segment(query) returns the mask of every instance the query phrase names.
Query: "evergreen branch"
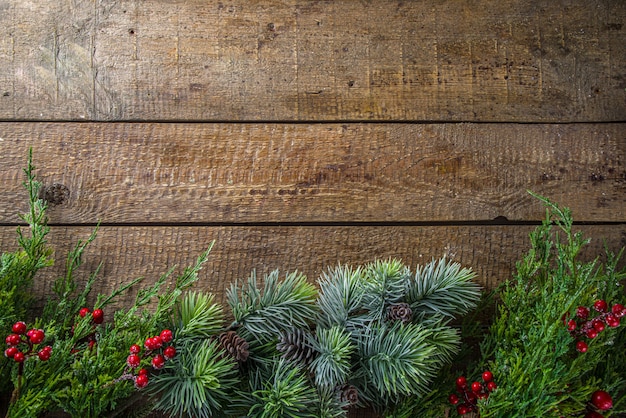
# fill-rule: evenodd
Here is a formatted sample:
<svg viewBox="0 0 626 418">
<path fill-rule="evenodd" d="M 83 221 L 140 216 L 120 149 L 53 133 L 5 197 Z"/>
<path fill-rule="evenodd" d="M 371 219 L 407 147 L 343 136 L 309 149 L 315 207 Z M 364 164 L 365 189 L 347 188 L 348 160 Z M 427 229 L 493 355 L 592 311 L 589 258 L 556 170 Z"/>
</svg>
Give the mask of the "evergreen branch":
<svg viewBox="0 0 626 418">
<path fill-rule="evenodd" d="M 480 287 L 472 281 L 476 276 L 472 270 L 461 267 L 459 263 L 448 262 L 444 257 L 437 261 L 434 260 L 422 268 L 418 265 L 414 279 L 410 280 L 406 297 L 406 302 L 410 304 L 413 313 L 423 319 L 429 316 L 439 316 L 453 318 L 465 314 L 474 308 L 480 298 Z"/>
<path fill-rule="evenodd" d="M 235 319 L 235 326 L 242 326 L 257 339 L 261 340 L 276 337 L 282 330 L 297 327 L 305 328 L 310 320 L 316 316 L 315 299 L 317 292 L 314 286 L 308 283 L 305 276 L 297 272 L 288 274 L 283 281 L 279 281 L 279 273 L 277 269 L 265 277 L 263 289 L 258 288 L 256 276 L 254 272 L 240 290 L 234 283 L 227 292 L 227 298 Z"/>
<path fill-rule="evenodd" d="M 193 338 L 204 337 L 209 337 L 220 331 L 223 326 L 224 315 L 221 305 L 214 303 L 214 295 L 194 292 L 188 292 L 182 299 L 178 306 L 178 318 L 180 319 L 179 334 L 182 337 L 189 337 Z"/>
<path fill-rule="evenodd" d="M 400 301 L 405 295 L 410 278 L 410 270 L 398 260 L 394 259 L 386 261 L 376 261 L 366 266 L 364 273 L 363 286 L 364 284 L 363 301 L 363 305 L 365 309 L 369 311 L 368 315 L 370 319 L 376 321 L 382 319 L 386 313 L 387 307 L 391 304 Z"/>
<path fill-rule="evenodd" d="M 235 364 L 218 346 L 217 342 L 206 339 L 199 342 L 191 342 L 180 348 L 180 354 L 166 364 L 163 373 L 157 375 L 148 387 L 148 393 L 155 402 L 155 409 L 159 410 L 174 416 L 193 416 L 203 418 L 219 415 L 221 410 L 230 400 L 230 394 L 237 382 L 235 378 Z"/>
<path fill-rule="evenodd" d="M 246 416 L 261 418 L 316 418 L 314 405 L 317 398 L 316 392 L 309 384 L 301 369 L 289 362 L 282 359 L 274 363 L 270 380 L 263 383 L 263 388 L 252 392 L 250 397 L 253 403 Z"/>
<path fill-rule="evenodd" d="M 359 338 L 357 343 L 363 369 L 368 379 L 384 398 L 395 400 L 402 395 L 421 395 L 427 392 L 429 383 L 435 375 L 440 362 L 438 348 L 429 341 L 433 336 L 432 330 L 416 324 L 401 325 L 397 323 L 391 327 L 384 325 L 373 327 L 369 334 L 364 334 Z"/>
<path fill-rule="evenodd" d="M 321 387 L 332 388 L 340 385 L 346 382 L 351 365 L 350 362 L 351 357 L 356 348 L 353 344 L 349 333 L 343 328 L 336 326 L 329 329 L 317 329 L 316 335 L 317 339 L 312 341 L 313 349 L 318 352 L 318 355 L 313 361 L 310 366 L 314 373 L 316 384 Z"/>
<path fill-rule="evenodd" d="M 334 326 L 347 326 L 351 316 L 358 314 L 362 308 L 361 304 L 364 292 L 361 280 L 361 276 L 362 272 L 360 267 L 354 270 L 349 267 L 340 265 L 332 269 L 327 273 L 323 271 L 321 279 L 317 282 L 320 289 L 317 304 L 320 312 L 318 318 L 319 325 L 326 328 L 330 328 Z"/>
</svg>

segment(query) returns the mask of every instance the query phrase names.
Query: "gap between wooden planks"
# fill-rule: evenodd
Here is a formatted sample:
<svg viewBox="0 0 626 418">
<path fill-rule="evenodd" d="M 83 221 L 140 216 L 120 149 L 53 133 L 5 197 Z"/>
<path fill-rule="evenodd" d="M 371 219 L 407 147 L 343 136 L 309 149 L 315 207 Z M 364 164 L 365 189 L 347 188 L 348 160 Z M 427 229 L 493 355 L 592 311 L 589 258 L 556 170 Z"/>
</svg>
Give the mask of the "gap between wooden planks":
<svg viewBox="0 0 626 418">
<path fill-rule="evenodd" d="M 21 184 L 29 147 L 33 148 L 34 160 L 39 177 L 46 187 L 67 187 L 66 193 L 49 210 L 51 224 L 90 224 L 199 223 L 204 224 L 352 222 L 486 222 L 499 217 L 514 221 L 542 220 L 544 211 L 540 203 L 526 192 L 530 189 L 572 209 L 577 222 L 626 222 L 626 135 L 623 124 L 387 124 L 157 123 L 0 123 L 2 163 L 0 169 L 0 224 L 18 223 L 17 214 L 26 209 L 26 194 Z"/>
</svg>

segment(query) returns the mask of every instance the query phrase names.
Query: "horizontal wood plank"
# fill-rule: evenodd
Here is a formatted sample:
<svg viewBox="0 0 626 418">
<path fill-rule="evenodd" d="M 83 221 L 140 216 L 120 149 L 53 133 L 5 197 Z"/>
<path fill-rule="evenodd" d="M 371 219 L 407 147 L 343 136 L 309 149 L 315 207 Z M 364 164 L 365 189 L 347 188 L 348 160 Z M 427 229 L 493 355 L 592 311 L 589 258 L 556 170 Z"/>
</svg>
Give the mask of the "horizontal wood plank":
<svg viewBox="0 0 626 418">
<path fill-rule="evenodd" d="M 21 184 L 29 146 L 33 148 L 38 175 L 48 189 L 62 183 L 68 194 L 53 197 L 49 214 L 52 223 L 127 223 L 364 222 L 488 221 L 500 216 L 512 220 L 541 220 L 544 214 L 540 203 L 526 192 L 530 189 L 572 209 L 577 221 L 626 221 L 626 135 L 624 124 L 576 124 L 554 125 L 490 124 L 170 124 L 143 123 L 0 123 L 0 185 L 0 223 L 18 223 L 17 213 L 26 209 L 26 195 Z"/>
<path fill-rule="evenodd" d="M 438 227 L 101 227 L 97 238 L 84 253 L 84 265 L 80 270 L 78 278 L 85 279 L 102 261 L 103 265 L 99 278 L 94 285 L 94 292 L 106 292 L 137 277 L 145 277 L 145 283 L 150 284 L 175 264 L 179 273 L 215 240 L 215 246 L 195 288 L 215 293 L 221 301 L 226 290 L 234 281 L 248 278 L 253 269 L 259 277 L 276 269 L 285 272 L 297 270 L 303 272 L 311 281 L 315 281 L 323 271 L 340 263 L 355 266 L 379 259 L 398 258 L 413 269 L 443 255 L 477 272 L 477 281 L 486 288 L 492 288 L 511 276 L 515 263 L 529 248 L 528 235 L 533 226 L 442 226 Z M 88 227 L 53 227 L 49 236 L 49 244 L 55 248 L 56 264 L 41 274 L 34 291 L 40 298 L 51 293 L 52 280 L 63 273 L 65 255 L 78 239 L 87 239 L 92 229 Z M 603 253 L 604 241 L 613 252 L 626 245 L 626 225 L 617 226 L 580 226 L 582 232 L 593 240 L 585 249 L 583 259 L 590 260 Z M 11 227 L 0 227 L 0 252 L 15 249 L 15 229 Z M 132 292 L 118 301 L 123 307 L 132 302 L 135 293 Z"/>
<path fill-rule="evenodd" d="M 626 118 L 626 2 L 612 0 L 524 1 L 514 0 L 443 1 L 351 0 L 201 0 L 37 1 L 5 0 L 0 6 L 0 120 L 224 120 L 275 121 L 285 120 L 526 121 L 618 121 Z"/>
</svg>

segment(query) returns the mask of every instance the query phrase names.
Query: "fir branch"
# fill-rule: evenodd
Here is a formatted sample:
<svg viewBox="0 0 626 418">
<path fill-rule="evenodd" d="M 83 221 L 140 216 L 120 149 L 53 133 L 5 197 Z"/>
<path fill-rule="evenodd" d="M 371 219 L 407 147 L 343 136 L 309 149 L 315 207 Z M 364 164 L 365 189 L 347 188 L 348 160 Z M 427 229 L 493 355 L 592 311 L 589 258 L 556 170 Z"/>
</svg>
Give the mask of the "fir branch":
<svg viewBox="0 0 626 418">
<path fill-rule="evenodd" d="M 209 337 L 220 331 L 223 327 L 224 316 L 222 307 L 214 302 L 214 295 L 197 292 L 188 292 L 182 299 L 178 305 L 177 316 L 180 319 L 179 332 L 176 336 L 194 338 Z"/>
<path fill-rule="evenodd" d="M 319 310 L 318 323 L 321 327 L 328 328 L 335 326 L 348 326 L 352 316 L 357 315 L 362 308 L 361 304 L 364 293 L 361 279 L 362 271 L 360 267 L 355 269 L 345 266 L 340 265 L 327 272 L 323 272 L 321 277 L 318 281 L 318 285 L 320 289 L 317 303 Z"/>
<path fill-rule="evenodd" d="M 236 369 L 234 362 L 219 348 L 216 341 L 207 339 L 197 342 L 190 341 L 180 348 L 180 353 L 171 361 L 167 363 L 162 373 L 155 377 L 148 387 L 148 393 L 155 402 L 155 409 L 159 410 L 174 416 L 191 416 L 203 418 L 218 416 L 225 405 L 232 400 L 232 393 L 237 382 L 235 378 Z"/>
<path fill-rule="evenodd" d="M 314 405 L 317 395 L 315 391 L 309 384 L 301 369 L 289 362 L 281 359 L 275 363 L 271 373 L 272 379 L 263 383 L 263 388 L 253 391 L 250 396 L 253 403 L 246 416 L 261 418 L 316 418 Z"/>
<path fill-rule="evenodd" d="M 445 257 L 436 261 L 434 260 L 422 268 L 418 265 L 414 279 L 410 280 L 405 301 L 410 304 L 413 313 L 426 320 L 429 316 L 453 318 L 463 315 L 475 308 L 480 296 L 480 287 L 472 281 L 476 276 L 472 270 L 465 268 L 461 268 L 460 264 L 446 261 Z"/>
<path fill-rule="evenodd" d="M 318 352 L 318 356 L 314 359 L 310 367 L 313 371 L 316 384 L 321 387 L 333 388 L 346 382 L 351 366 L 350 360 L 352 355 L 356 348 L 351 340 L 350 334 L 343 328 L 336 326 L 329 329 L 322 329 L 318 328 L 316 334 L 316 339 L 312 341 L 313 348 Z"/>
<path fill-rule="evenodd" d="M 393 259 L 386 261 L 376 261 L 366 266 L 364 273 L 363 286 L 364 284 L 363 299 L 363 306 L 369 313 L 368 315 L 371 320 L 377 321 L 383 319 L 387 308 L 391 304 L 400 301 L 405 295 L 410 278 L 410 270 L 398 260 Z"/>
<path fill-rule="evenodd" d="M 437 350 L 441 347 L 451 345 L 458 336 L 450 334 L 443 336 L 439 347 L 431 343 L 434 331 L 421 325 L 411 324 L 404 325 L 396 323 L 391 327 L 384 325 L 373 327 L 369 333 L 361 335 L 357 343 L 363 370 L 369 380 L 383 398 L 396 400 L 402 395 L 416 395 L 420 396 L 427 392 L 429 382 L 433 379 L 445 355 Z"/>
<path fill-rule="evenodd" d="M 258 286 L 255 272 L 240 289 L 233 283 L 227 293 L 227 298 L 235 319 L 233 327 L 242 326 L 257 339 L 262 340 L 276 337 L 283 330 L 296 327 L 306 328 L 309 321 L 316 316 L 315 299 L 317 292 L 314 286 L 308 283 L 305 276 L 297 272 L 287 274 L 283 282 L 279 281 L 279 273 L 277 269 L 264 278 L 264 285 L 262 291 Z"/>
</svg>

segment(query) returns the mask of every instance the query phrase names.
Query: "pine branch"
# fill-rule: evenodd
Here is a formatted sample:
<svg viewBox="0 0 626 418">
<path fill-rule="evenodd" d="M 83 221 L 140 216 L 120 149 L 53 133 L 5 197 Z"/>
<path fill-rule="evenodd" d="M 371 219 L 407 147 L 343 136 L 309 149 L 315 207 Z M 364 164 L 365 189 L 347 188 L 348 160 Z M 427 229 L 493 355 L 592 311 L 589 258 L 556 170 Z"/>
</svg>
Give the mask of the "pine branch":
<svg viewBox="0 0 626 418">
<path fill-rule="evenodd" d="M 381 261 L 379 260 L 369 264 L 365 269 L 363 283 L 364 287 L 363 296 L 363 306 L 369 312 L 368 315 L 371 320 L 377 321 L 383 319 L 387 308 L 391 304 L 400 301 L 405 295 L 410 278 L 410 270 L 398 260 Z"/>
<path fill-rule="evenodd" d="M 194 338 L 209 337 L 220 331 L 223 327 L 224 316 L 222 307 L 214 302 L 214 295 L 197 292 L 188 292 L 182 299 L 178 305 L 178 313 L 177 317 L 180 318 L 179 333 L 178 335 L 185 338 Z"/>
<path fill-rule="evenodd" d="M 444 258 L 437 261 L 434 260 L 422 268 L 418 266 L 415 276 L 410 280 L 406 297 L 406 302 L 410 304 L 413 313 L 423 320 L 432 317 L 438 318 L 442 317 L 453 318 L 463 315 L 475 308 L 480 296 L 480 287 L 472 281 L 476 276 L 474 272 L 469 269 L 463 268 L 457 263 L 449 262 Z"/>
<path fill-rule="evenodd" d="M 232 327 L 242 326 L 257 339 L 262 340 L 276 337 L 283 330 L 297 327 L 306 328 L 310 320 L 316 316 L 315 299 L 317 292 L 314 286 L 308 283 L 305 276 L 296 272 L 288 274 L 282 282 L 279 281 L 279 273 L 277 269 L 265 277 L 263 289 L 258 288 L 255 272 L 240 289 L 233 283 L 227 293 L 227 298 L 235 319 L 235 323 Z"/>
<path fill-rule="evenodd" d="M 316 384 L 321 387 L 332 388 L 345 383 L 349 374 L 351 365 L 350 361 L 352 355 L 356 348 L 351 340 L 350 334 L 343 328 L 336 326 L 329 329 L 322 329 L 318 328 L 316 335 L 317 339 L 312 341 L 313 348 L 318 352 L 318 356 L 314 359 L 310 367 L 314 372 Z"/>
<path fill-rule="evenodd" d="M 206 339 L 199 342 L 190 342 L 179 348 L 180 354 L 167 364 L 162 373 L 156 376 L 148 387 L 148 392 L 155 401 L 155 409 L 159 410 L 174 416 L 186 416 L 205 417 L 220 416 L 220 412 L 232 399 L 234 388 L 237 383 L 235 363 L 218 347 L 217 341 Z"/>
<path fill-rule="evenodd" d="M 368 379 L 383 397 L 395 399 L 402 395 L 421 395 L 427 391 L 429 383 L 435 375 L 438 362 L 432 359 L 437 353 L 437 347 L 430 343 L 433 333 L 428 329 L 420 325 L 410 324 L 404 325 L 396 323 L 391 327 L 384 325 L 373 327 L 370 332 L 361 336 L 358 341 L 358 347 L 363 369 L 366 373 Z"/>
<path fill-rule="evenodd" d="M 317 395 L 314 389 L 309 384 L 301 369 L 282 359 L 274 363 L 271 373 L 271 379 L 263 383 L 263 387 L 252 392 L 250 396 L 252 404 L 246 416 L 261 418 L 317 418 L 315 414 L 315 402 Z"/>
<path fill-rule="evenodd" d="M 345 327 L 350 325 L 351 317 L 359 314 L 362 309 L 362 301 L 364 293 L 361 278 L 362 272 L 361 268 L 353 269 L 349 267 L 340 265 L 332 269 L 327 273 L 323 272 L 321 277 L 318 281 L 318 285 L 320 289 L 317 304 L 320 312 L 318 318 L 318 323 L 321 327 L 330 328 L 336 325 Z"/>
</svg>

